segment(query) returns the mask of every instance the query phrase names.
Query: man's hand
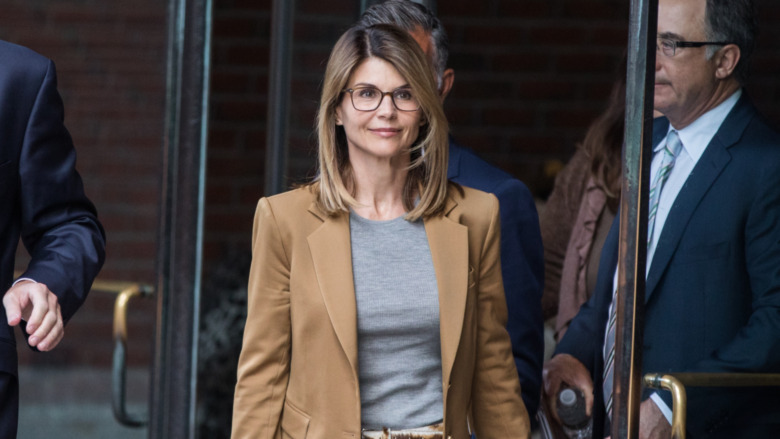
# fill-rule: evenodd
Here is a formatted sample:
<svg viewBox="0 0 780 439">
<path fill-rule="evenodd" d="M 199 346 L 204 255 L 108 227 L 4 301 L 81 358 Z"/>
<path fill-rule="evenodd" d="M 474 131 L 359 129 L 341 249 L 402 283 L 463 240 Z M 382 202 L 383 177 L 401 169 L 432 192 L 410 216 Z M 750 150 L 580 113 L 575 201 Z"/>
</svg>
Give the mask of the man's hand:
<svg viewBox="0 0 780 439">
<path fill-rule="evenodd" d="M 27 323 L 26 331 L 29 335 L 28 344 L 42 351 L 48 351 L 54 348 L 62 339 L 64 335 L 64 325 L 57 296 L 48 289 L 46 285 L 31 281 L 26 280 L 19 282 L 6 292 L 3 301 L 9 326 L 17 326 L 23 318 Z"/>
<path fill-rule="evenodd" d="M 649 398 L 640 404 L 639 425 L 639 439 L 669 439 L 671 436 L 671 426 L 661 411 L 653 400 Z"/>
<path fill-rule="evenodd" d="M 580 389 L 583 393 L 586 405 L 586 413 L 590 415 L 592 412 L 593 400 L 593 384 L 590 373 L 584 365 L 573 356 L 566 354 L 557 354 L 545 364 L 543 371 L 544 399 L 547 404 L 548 412 L 560 426 L 560 420 L 557 414 L 555 400 L 564 383 L 569 387 Z"/>
</svg>

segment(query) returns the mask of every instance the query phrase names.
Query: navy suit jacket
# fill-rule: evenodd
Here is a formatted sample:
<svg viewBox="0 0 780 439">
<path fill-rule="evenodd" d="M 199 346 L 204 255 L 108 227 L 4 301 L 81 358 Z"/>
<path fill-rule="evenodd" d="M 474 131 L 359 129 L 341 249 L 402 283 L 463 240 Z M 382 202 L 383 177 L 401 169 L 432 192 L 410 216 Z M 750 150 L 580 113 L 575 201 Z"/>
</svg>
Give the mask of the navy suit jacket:
<svg viewBox="0 0 780 439">
<path fill-rule="evenodd" d="M 644 342 L 642 372 L 780 372 L 780 136 L 763 121 L 744 92 L 692 171 L 673 204 L 659 239 L 646 281 Z M 687 429 L 689 438 L 757 438 L 778 437 L 780 402 L 775 389 L 693 388 L 688 387 Z M 601 385 L 603 362 L 602 347 L 617 258 L 618 230 L 617 217 L 602 252 L 596 289 L 590 301 L 582 308 L 556 351 L 572 354 L 594 373 L 594 437 L 601 437 L 604 415 Z M 654 128 L 654 145 L 666 134 L 668 123 L 664 120 Z M 671 399 L 667 391 L 659 393 L 671 408 Z"/>
<path fill-rule="evenodd" d="M 51 61 L 23 47 L 0 41 L 0 293 L 5 293 L 12 284 L 15 253 L 20 237 L 32 259 L 23 275 L 44 284 L 58 296 L 63 318 L 66 322 L 84 300 L 93 280 L 103 263 L 105 240 L 103 230 L 97 219 L 94 207 L 84 195 L 82 182 L 74 167 L 76 158 L 71 138 L 63 123 L 63 105 L 57 90 L 54 66 Z M 8 326 L 4 307 L 0 306 L 0 372 L 17 376 L 17 358 L 13 328 Z M 0 425 L 4 424 L 6 413 L 0 413 Z"/>
<path fill-rule="evenodd" d="M 521 384 L 522 397 L 534 427 L 536 422 L 535 415 L 539 405 L 541 389 L 541 374 L 544 348 L 541 303 L 544 274 L 543 251 L 538 216 L 533 198 L 529 190 L 522 182 L 480 158 L 473 151 L 456 144 L 451 138 L 449 150 L 448 179 L 459 184 L 494 194 L 499 200 L 501 228 L 501 256 L 502 274 L 509 316 L 507 327 L 512 343 L 512 349 Z"/>
</svg>

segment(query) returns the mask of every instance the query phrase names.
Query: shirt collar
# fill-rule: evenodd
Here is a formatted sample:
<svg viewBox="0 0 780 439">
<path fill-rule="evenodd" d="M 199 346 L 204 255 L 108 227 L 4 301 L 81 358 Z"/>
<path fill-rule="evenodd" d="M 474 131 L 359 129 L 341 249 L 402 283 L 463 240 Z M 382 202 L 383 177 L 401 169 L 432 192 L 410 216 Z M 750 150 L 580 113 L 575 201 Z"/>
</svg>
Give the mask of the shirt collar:
<svg viewBox="0 0 780 439">
<path fill-rule="evenodd" d="M 695 162 L 699 159 L 714 136 L 726 118 L 738 101 L 742 94 L 742 89 L 738 89 L 735 93 L 718 105 L 701 116 L 688 126 L 680 130 L 676 130 L 670 123 L 668 133 L 675 129 L 683 145 L 683 149 Z M 665 140 L 654 148 L 656 152 L 666 145 Z"/>
</svg>

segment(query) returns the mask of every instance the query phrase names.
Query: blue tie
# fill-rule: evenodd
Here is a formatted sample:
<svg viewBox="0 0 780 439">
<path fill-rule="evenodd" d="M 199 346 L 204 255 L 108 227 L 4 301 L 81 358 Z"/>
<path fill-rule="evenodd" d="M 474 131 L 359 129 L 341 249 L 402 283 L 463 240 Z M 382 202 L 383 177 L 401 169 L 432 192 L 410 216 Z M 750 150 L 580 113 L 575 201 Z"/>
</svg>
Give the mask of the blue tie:
<svg viewBox="0 0 780 439">
<path fill-rule="evenodd" d="M 649 193 L 649 208 L 648 217 L 647 244 L 649 249 L 652 238 L 661 191 L 674 165 L 677 156 L 681 150 L 682 144 L 676 131 L 672 130 L 668 133 L 666 146 L 661 150 L 662 158 L 661 164 L 653 180 Z M 615 286 L 610 307 L 603 352 L 604 358 L 603 389 L 606 411 L 611 420 L 612 416 L 614 373 L 615 339 L 617 310 L 616 302 L 617 298 L 617 286 Z"/>
</svg>

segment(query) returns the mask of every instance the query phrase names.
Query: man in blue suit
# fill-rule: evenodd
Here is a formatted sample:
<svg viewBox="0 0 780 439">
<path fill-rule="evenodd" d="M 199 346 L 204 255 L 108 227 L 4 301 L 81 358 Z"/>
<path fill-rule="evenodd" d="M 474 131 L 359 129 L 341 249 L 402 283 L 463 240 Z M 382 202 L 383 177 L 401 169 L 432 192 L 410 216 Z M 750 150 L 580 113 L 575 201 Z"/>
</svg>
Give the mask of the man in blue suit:
<svg viewBox="0 0 780 439">
<path fill-rule="evenodd" d="M 507 327 L 512 343 L 512 348 L 521 384 L 522 397 L 534 428 L 536 422 L 535 415 L 539 405 L 541 389 L 541 374 L 544 348 L 541 303 L 544 275 L 543 250 L 537 212 L 533 198 L 529 190 L 522 182 L 480 158 L 471 150 L 459 145 L 450 137 L 448 171 L 448 177 L 453 182 L 494 194 L 499 199 L 501 227 L 501 254 L 502 274 L 509 315 Z M 408 31 L 420 45 L 435 67 L 442 101 L 446 98 L 454 83 L 454 69 L 447 68 L 448 44 L 445 30 L 438 18 L 422 5 L 408 0 L 389 0 L 369 7 L 360 19 L 360 23 L 367 26 L 375 24 L 392 24 Z"/>
<path fill-rule="evenodd" d="M 75 168 L 75 153 L 70 136 L 63 124 L 63 105 L 57 90 L 54 66 L 52 62 L 28 49 L 0 40 L 0 289 L 3 293 L 3 305 L 0 309 L 0 438 L 16 438 L 18 411 L 17 357 L 13 327 L 20 325 L 31 348 L 41 351 L 51 350 L 61 341 L 65 324 L 84 300 L 94 278 L 102 265 L 104 258 L 105 237 L 93 206 L 84 194 L 82 182 Z M 20 237 L 31 257 L 29 264 L 21 277 L 14 282 L 13 277 L 15 253 Z"/>
<path fill-rule="evenodd" d="M 648 266 L 646 276 L 645 319 L 642 372 L 775 372 L 780 371 L 780 136 L 761 118 L 743 90 L 756 29 L 753 0 L 659 0 L 654 106 L 669 119 L 655 128 L 655 151 L 651 169 L 651 179 L 663 168 L 663 155 L 678 150 L 661 189 L 654 220 L 648 220 Z M 594 438 L 604 437 L 610 416 L 603 403 L 611 397 L 604 387 L 606 326 L 612 300 L 617 261 L 617 223 L 604 244 L 595 294 L 578 314 L 545 370 L 545 389 L 549 404 L 563 382 L 583 389 L 594 414 Z M 780 398 L 768 388 L 688 388 L 687 434 L 689 438 L 759 438 L 780 437 Z M 669 393 L 645 391 L 640 408 L 640 438 L 670 438 L 671 403 Z"/>
</svg>

